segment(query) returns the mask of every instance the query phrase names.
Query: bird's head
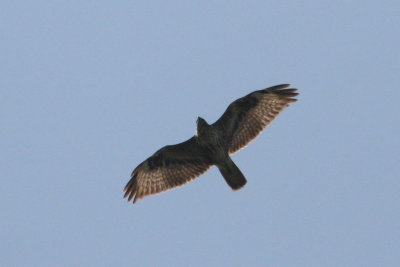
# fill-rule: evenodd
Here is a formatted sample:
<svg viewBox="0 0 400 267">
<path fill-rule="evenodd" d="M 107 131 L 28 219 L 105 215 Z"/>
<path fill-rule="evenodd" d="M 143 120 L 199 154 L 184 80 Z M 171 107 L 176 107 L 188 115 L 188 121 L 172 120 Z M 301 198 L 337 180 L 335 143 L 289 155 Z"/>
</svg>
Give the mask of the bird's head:
<svg viewBox="0 0 400 267">
<path fill-rule="evenodd" d="M 202 135 L 202 133 L 203 133 L 207 130 L 210 125 L 202 118 L 200 117 L 199 116 L 196 122 L 197 126 L 197 131 L 196 135 Z"/>
</svg>

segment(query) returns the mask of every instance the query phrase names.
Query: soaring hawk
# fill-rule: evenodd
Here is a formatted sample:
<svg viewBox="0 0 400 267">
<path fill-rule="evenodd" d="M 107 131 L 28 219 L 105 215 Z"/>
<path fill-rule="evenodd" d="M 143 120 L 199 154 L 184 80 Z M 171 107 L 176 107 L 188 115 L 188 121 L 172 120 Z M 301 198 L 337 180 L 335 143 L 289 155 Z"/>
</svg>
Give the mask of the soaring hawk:
<svg viewBox="0 0 400 267">
<path fill-rule="evenodd" d="M 234 190 L 238 190 L 246 184 L 246 179 L 229 155 L 244 147 L 253 139 L 286 107 L 291 103 L 297 101 L 294 97 L 298 95 L 295 88 L 288 88 L 290 84 L 282 84 L 253 92 L 231 103 L 221 117 L 214 123 L 210 125 L 200 116 L 197 120 L 197 131 L 195 135 L 186 141 L 175 145 L 164 146 L 136 167 L 131 174 L 131 178 L 125 187 L 124 192 L 130 202 L 133 198 L 133 203 L 146 196 L 162 192 L 175 187 L 180 186 L 192 180 L 207 171 L 211 166 L 216 165 L 227 183 Z"/>
</svg>

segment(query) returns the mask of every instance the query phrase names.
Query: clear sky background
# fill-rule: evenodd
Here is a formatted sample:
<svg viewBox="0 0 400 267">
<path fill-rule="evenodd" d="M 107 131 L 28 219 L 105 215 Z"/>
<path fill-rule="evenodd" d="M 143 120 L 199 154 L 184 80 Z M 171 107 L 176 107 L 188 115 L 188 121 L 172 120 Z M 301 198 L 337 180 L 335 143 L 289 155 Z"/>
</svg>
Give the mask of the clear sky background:
<svg viewBox="0 0 400 267">
<path fill-rule="evenodd" d="M 0 4 L 0 91 L 1 148 L 0 227 L 0 266 L 11 266 L 283 266 L 400 266 L 400 49 L 400 1 L 58 1 L 4 1 Z M 249 181 L 242 190 L 233 193 L 215 167 L 199 178 L 183 187 L 140 200 L 135 206 L 124 200 L 122 191 L 134 167 L 164 145 L 179 143 L 194 135 L 196 116 L 202 116 L 210 123 L 214 122 L 232 101 L 253 91 L 281 83 L 290 83 L 299 89 L 299 101 L 290 105 L 255 141 L 232 157 Z"/>
</svg>

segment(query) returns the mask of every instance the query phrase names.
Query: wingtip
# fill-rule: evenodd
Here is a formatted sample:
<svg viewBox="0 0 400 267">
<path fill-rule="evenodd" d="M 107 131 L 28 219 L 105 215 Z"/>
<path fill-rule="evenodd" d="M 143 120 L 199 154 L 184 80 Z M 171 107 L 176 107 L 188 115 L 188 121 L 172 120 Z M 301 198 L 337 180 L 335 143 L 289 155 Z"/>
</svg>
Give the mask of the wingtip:
<svg viewBox="0 0 400 267">
<path fill-rule="evenodd" d="M 287 98 L 287 102 L 289 103 L 293 103 L 298 101 L 298 99 L 292 98 Z"/>
<path fill-rule="evenodd" d="M 295 102 L 298 100 L 293 97 L 295 97 L 299 95 L 299 93 L 297 93 L 298 88 L 289 88 L 282 86 L 278 86 L 280 85 L 272 87 L 266 89 L 264 92 L 266 93 L 270 93 L 275 95 L 282 99 L 285 99 L 288 103 Z"/>
<path fill-rule="evenodd" d="M 290 84 L 281 84 L 273 86 L 272 86 L 265 89 L 272 91 L 278 90 L 286 88 L 290 86 Z"/>
<path fill-rule="evenodd" d="M 129 195 L 128 200 L 126 201 L 130 202 L 135 195 L 135 193 L 134 192 L 130 192 Z"/>
</svg>

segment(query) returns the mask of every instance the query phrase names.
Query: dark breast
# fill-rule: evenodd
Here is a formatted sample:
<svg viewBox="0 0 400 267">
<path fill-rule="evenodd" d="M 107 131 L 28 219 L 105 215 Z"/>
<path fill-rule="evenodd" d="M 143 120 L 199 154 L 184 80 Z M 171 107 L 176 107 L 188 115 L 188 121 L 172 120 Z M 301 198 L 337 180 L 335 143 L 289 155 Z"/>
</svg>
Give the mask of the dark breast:
<svg viewBox="0 0 400 267">
<path fill-rule="evenodd" d="M 205 134 L 201 136 L 198 136 L 198 141 L 200 145 L 202 152 L 203 155 L 210 163 L 215 164 L 226 158 L 227 154 L 228 155 L 227 151 L 227 147 L 224 145 L 225 143 L 222 138 L 223 138 L 221 134 L 219 134 L 218 130 L 213 127 L 209 127 L 209 131 Z"/>
</svg>

